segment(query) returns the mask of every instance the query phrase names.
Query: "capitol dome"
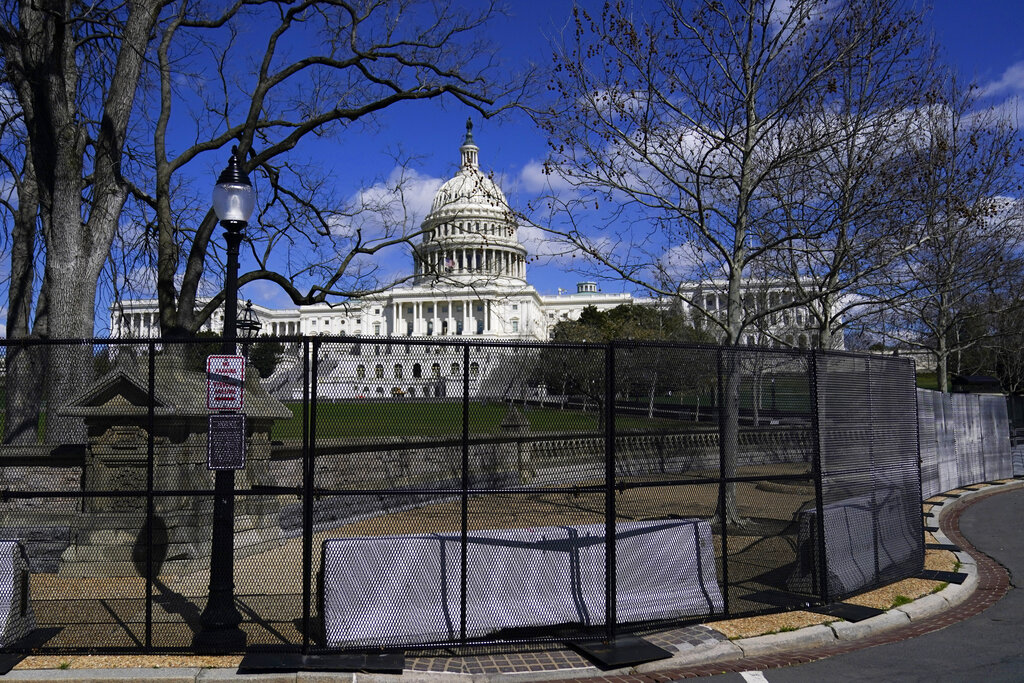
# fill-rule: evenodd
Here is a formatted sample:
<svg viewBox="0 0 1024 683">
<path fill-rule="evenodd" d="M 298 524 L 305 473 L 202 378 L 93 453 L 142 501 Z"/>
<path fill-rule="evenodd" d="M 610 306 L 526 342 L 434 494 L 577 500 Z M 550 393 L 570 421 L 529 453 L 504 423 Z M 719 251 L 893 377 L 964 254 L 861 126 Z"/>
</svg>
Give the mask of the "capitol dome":
<svg viewBox="0 0 1024 683">
<path fill-rule="evenodd" d="M 495 182 L 485 175 L 476 167 L 464 167 L 454 177 L 444 183 L 437 192 L 432 203 L 431 214 L 443 210 L 456 212 L 469 208 L 492 208 L 506 211 L 510 210 L 504 194 Z"/>
<path fill-rule="evenodd" d="M 460 149 L 461 163 L 459 171 L 439 188 L 434 198 L 431 210 L 421 225 L 422 239 L 414 254 L 414 265 L 417 285 L 446 280 L 461 285 L 484 280 L 499 280 L 525 282 L 526 249 L 518 242 L 518 227 L 504 194 L 495 182 L 480 170 L 478 152 L 472 133 L 472 123 L 469 119 L 466 126 L 466 136 Z"/>
</svg>

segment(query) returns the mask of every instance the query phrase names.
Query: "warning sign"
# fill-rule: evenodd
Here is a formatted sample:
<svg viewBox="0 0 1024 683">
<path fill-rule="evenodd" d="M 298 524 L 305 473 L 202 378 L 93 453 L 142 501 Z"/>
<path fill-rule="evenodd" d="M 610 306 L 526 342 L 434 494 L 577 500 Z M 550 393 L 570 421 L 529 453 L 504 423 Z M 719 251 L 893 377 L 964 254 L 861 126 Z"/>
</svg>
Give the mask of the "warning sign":
<svg viewBox="0 0 1024 683">
<path fill-rule="evenodd" d="M 237 355 L 212 355 L 207 358 L 207 409 L 212 410 L 242 410 L 243 404 L 243 393 L 245 364 L 243 356 Z"/>
</svg>

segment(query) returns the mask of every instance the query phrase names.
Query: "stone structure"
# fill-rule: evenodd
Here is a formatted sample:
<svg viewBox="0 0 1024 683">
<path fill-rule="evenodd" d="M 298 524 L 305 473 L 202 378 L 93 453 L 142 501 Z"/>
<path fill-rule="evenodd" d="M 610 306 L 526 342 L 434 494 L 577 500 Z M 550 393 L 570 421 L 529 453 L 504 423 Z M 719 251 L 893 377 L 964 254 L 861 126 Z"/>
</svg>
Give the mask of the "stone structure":
<svg viewBox="0 0 1024 683">
<path fill-rule="evenodd" d="M 102 377 L 60 411 L 65 415 L 83 418 L 88 434 L 82 473 L 82 490 L 86 493 L 120 493 L 125 495 L 84 497 L 80 522 L 71 521 L 74 538 L 62 555 L 61 571 L 81 575 L 104 575 L 118 570 L 108 565 L 128 561 L 141 563 L 145 518 L 149 452 L 149 394 L 148 367 L 131 360 Z M 176 491 L 181 495 L 154 497 L 154 541 L 162 549 L 157 558 L 157 570 L 175 574 L 198 566 L 195 561 L 209 556 L 212 497 L 195 495 L 189 492 L 213 490 L 213 474 L 207 467 L 207 436 L 209 412 L 206 407 L 206 373 L 184 368 L 180 355 L 165 354 L 156 358 L 153 418 L 153 485 L 155 491 Z M 291 419 L 291 411 L 265 393 L 251 369 L 246 376 L 244 412 L 247 418 L 246 467 L 236 477 L 236 489 L 244 490 L 275 483 L 270 473 L 270 429 L 275 419 Z M 236 550 L 244 555 L 247 547 L 280 539 L 277 499 L 271 496 L 243 496 L 235 503 L 239 529 L 252 531 Z"/>
</svg>

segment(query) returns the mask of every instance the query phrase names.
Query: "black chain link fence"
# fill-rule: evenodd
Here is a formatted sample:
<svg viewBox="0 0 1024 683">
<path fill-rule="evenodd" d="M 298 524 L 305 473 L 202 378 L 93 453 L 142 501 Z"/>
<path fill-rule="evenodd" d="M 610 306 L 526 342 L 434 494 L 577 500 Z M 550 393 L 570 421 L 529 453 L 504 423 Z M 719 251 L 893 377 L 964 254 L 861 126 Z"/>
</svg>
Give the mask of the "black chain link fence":
<svg viewBox="0 0 1024 683">
<path fill-rule="evenodd" d="M 234 472 L 234 548 L 212 548 L 214 475 L 209 468 L 208 356 L 220 353 L 220 341 L 109 340 L 75 343 L 6 343 L 0 538 L 19 542 L 26 553 L 29 610 L 39 652 L 195 652 L 210 588 L 210 565 L 233 552 L 233 597 L 249 651 L 280 649 L 311 652 L 345 649 L 534 644 L 623 633 L 829 602 L 918 573 L 923 564 L 914 368 L 906 359 L 805 351 L 621 342 L 608 345 L 293 337 L 275 340 L 276 361 L 245 369 L 245 467 Z"/>
</svg>

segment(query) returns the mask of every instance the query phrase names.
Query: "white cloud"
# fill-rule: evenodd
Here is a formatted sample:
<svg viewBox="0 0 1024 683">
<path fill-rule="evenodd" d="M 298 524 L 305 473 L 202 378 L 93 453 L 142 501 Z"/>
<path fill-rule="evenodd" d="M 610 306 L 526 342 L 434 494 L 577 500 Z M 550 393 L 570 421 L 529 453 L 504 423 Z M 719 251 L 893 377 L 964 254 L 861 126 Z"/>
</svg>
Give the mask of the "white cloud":
<svg viewBox="0 0 1024 683">
<path fill-rule="evenodd" d="M 1000 78 L 996 80 L 981 86 L 979 94 L 983 98 L 1020 93 L 1024 93 L 1024 61 L 1020 61 L 1012 65 L 1005 70 Z"/>
<path fill-rule="evenodd" d="M 249 300 L 270 308 L 293 308 L 294 304 L 281 287 L 275 283 L 263 279 L 243 285 L 239 293 L 239 299 Z"/>
<path fill-rule="evenodd" d="M 430 210 L 433 199 L 443 180 L 439 178 L 422 174 L 413 169 L 398 166 L 391 171 L 386 179 L 356 192 L 348 202 L 349 210 L 342 212 L 336 217 L 332 231 L 338 236 L 352 236 L 357 229 L 362 231 L 363 239 L 385 239 L 418 231 L 422 221 Z"/>
<path fill-rule="evenodd" d="M 672 281 L 678 282 L 692 280 L 706 280 L 710 278 L 722 277 L 724 272 L 711 253 L 693 241 L 671 246 L 665 250 L 664 256 L 659 260 L 659 267 L 666 277 Z"/>
<path fill-rule="evenodd" d="M 521 170 L 519 174 L 519 180 L 525 191 L 535 193 L 540 192 L 555 193 L 572 189 L 572 184 L 555 170 L 546 173 L 544 163 L 536 160 L 530 160 Z"/>
<path fill-rule="evenodd" d="M 527 250 L 530 257 L 535 258 L 546 264 L 567 262 L 575 250 L 563 240 L 560 240 L 542 228 L 534 225 L 521 225 L 518 230 L 519 240 Z"/>
</svg>

